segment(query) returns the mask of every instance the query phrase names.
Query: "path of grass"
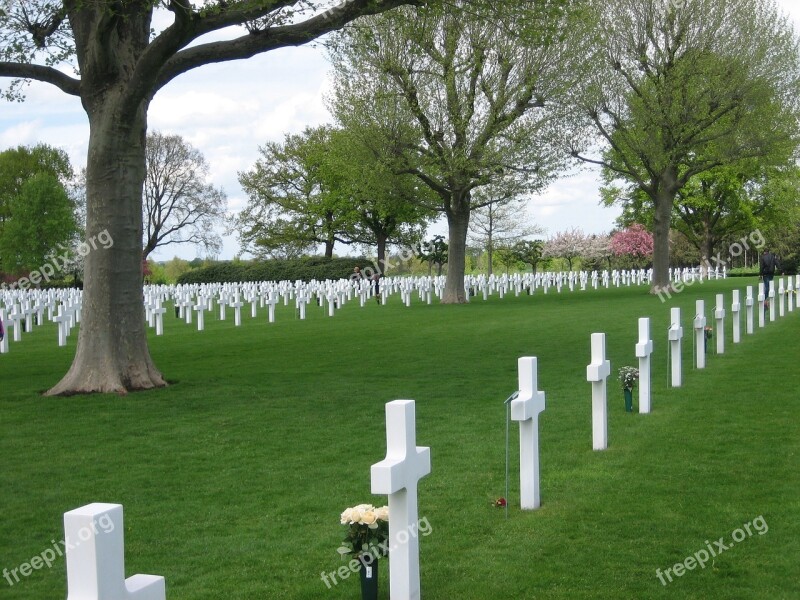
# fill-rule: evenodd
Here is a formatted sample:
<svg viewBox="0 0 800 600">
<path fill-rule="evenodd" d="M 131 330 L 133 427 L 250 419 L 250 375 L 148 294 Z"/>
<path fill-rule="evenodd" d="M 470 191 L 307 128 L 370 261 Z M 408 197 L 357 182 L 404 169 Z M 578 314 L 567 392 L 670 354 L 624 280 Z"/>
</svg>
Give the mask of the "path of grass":
<svg viewBox="0 0 800 600">
<path fill-rule="evenodd" d="M 385 499 L 369 495 L 369 466 L 385 456 L 384 402 L 398 398 L 416 398 L 418 443 L 432 447 L 432 474 L 420 483 L 419 507 L 433 530 L 421 543 L 422 586 L 425 600 L 561 598 L 797 598 L 800 578 L 799 375 L 797 371 L 800 310 L 732 346 L 729 326 L 726 355 L 709 357 L 706 371 L 691 369 L 690 319 L 696 298 L 705 297 L 709 318 L 715 294 L 755 282 L 741 279 L 697 285 L 664 305 L 638 288 L 474 300 L 470 306 L 402 306 L 395 296 L 387 306 L 348 304 L 332 320 L 315 308 L 304 323 L 280 305 L 275 325 L 267 323 L 266 310 L 240 328 L 209 317 L 205 333 L 169 318 L 164 336 L 150 339 L 155 362 L 175 384 L 166 390 L 122 396 L 45 399 L 38 395 L 66 371 L 75 345 L 57 349 L 55 328 L 46 324 L 0 357 L 0 568 L 15 568 L 63 537 L 62 513 L 95 500 L 125 505 L 127 571 L 165 575 L 169 599 L 358 599 L 358 581 L 348 580 L 328 590 L 319 576 L 342 565 L 335 550 L 344 531 L 337 518 L 346 506 Z M 547 407 L 541 418 L 542 509 L 531 512 L 518 511 L 518 481 L 513 477 L 509 520 L 491 502 L 504 493 L 504 400 L 516 386 L 516 360 L 521 355 L 539 356 L 540 387 L 547 393 Z M 609 450 L 591 451 L 590 385 L 585 380 L 590 332 L 605 331 L 612 368 L 632 364 L 639 316 L 651 316 L 655 343 L 652 415 L 627 414 L 615 379 L 609 386 Z M 656 574 L 762 515 L 769 532 L 745 539 L 707 564 L 662 587 Z M 0 597 L 40 600 L 65 596 L 64 559 L 11 587 L 0 578 Z M 670 305 L 684 308 L 684 388 L 667 389 L 666 330 Z M 381 594 L 388 597 L 386 561 L 381 566 Z"/>
</svg>

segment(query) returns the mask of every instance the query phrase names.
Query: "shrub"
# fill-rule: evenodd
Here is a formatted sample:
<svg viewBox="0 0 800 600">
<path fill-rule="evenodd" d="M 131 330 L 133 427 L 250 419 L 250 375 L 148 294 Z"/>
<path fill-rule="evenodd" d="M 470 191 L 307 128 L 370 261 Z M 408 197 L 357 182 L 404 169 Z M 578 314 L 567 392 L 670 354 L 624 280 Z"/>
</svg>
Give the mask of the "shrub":
<svg viewBox="0 0 800 600">
<path fill-rule="evenodd" d="M 340 257 L 336 258 L 314 257 L 306 257 L 298 259 L 278 259 L 248 262 L 222 262 L 185 273 L 178 277 L 177 283 L 182 284 L 207 283 L 227 283 L 232 282 L 297 280 L 308 281 L 315 279 L 320 281 L 328 279 L 335 280 L 349 277 L 353 272 L 355 266 L 360 266 L 362 270 L 371 265 L 371 261 L 362 257 Z"/>
</svg>

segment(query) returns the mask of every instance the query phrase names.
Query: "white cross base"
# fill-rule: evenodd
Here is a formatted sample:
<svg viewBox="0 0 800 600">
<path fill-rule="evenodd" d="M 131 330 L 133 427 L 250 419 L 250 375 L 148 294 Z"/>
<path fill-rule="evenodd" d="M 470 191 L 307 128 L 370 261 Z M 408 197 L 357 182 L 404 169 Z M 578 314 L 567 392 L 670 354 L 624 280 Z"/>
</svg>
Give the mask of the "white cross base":
<svg viewBox="0 0 800 600">
<path fill-rule="evenodd" d="M 591 362 L 587 367 L 587 381 L 592 382 L 592 416 L 593 450 L 605 450 L 608 446 L 607 421 L 607 401 L 606 380 L 611 370 L 610 362 L 605 357 L 605 333 L 592 333 L 591 338 Z"/>
<path fill-rule="evenodd" d="M 540 508 L 540 494 L 539 446 L 538 415 L 545 410 L 545 392 L 538 391 L 537 374 L 537 357 L 520 357 L 518 361 L 518 374 L 519 394 L 517 398 L 511 401 L 511 419 L 519 422 L 520 434 L 520 492 L 521 508 L 527 510 Z"/>
<path fill-rule="evenodd" d="M 396 400 L 386 404 L 387 452 L 385 459 L 371 466 L 371 490 L 373 494 L 388 494 L 389 519 L 390 575 L 390 599 L 395 600 L 418 600 L 420 595 L 417 485 L 419 480 L 431 472 L 430 448 L 416 446 L 415 419 L 415 402 L 411 400 Z"/>
<path fill-rule="evenodd" d="M 120 504 L 93 503 L 64 514 L 68 592 L 67 600 L 166 600 L 165 581 L 161 576 L 137 574 L 125 580 L 123 508 Z"/>
</svg>

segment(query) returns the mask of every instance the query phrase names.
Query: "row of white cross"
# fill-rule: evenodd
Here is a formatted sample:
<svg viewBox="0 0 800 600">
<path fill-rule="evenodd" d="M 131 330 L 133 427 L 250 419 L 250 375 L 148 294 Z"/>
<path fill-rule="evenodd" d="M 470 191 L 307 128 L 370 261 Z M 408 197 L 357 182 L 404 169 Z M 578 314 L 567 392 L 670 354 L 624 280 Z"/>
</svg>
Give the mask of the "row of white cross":
<svg viewBox="0 0 800 600">
<path fill-rule="evenodd" d="M 166 304 L 172 300 L 179 318 L 191 325 L 195 314 L 198 331 L 205 330 L 205 312 L 212 312 L 216 301 L 220 320 L 226 320 L 226 309 L 233 309 L 235 326 L 242 325 L 242 310 L 245 302 L 249 302 L 251 318 L 256 318 L 258 308 L 268 307 L 268 321 L 275 322 L 276 305 L 294 300 L 297 315 L 301 320 L 306 318 L 307 305 L 314 300 L 331 316 L 347 302 L 358 296 L 362 308 L 371 297 L 376 297 L 384 304 L 391 295 L 398 294 L 404 305 L 411 306 L 412 298 L 416 293 L 420 300 L 430 305 L 434 297 L 441 298 L 447 277 L 384 277 L 378 286 L 368 278 L 332 281 L 296 281 L 166 286 L 162 285 L 146 286 L 143 292 L 146 322 L 159 335 L 163 335 Z M 528 273 L 508 275 L 469 275 L 464 278 L 467 298 L 480 295 L 486 300 L 495 293 L 501 298 L 512 291 L 517 297 L 524 291 L 531 295 L 540 289 L 546 294 L 552 287 L 560 294 L 563 288 L 586 290 L 590 282 L 592 287 L 648 284 L 652 279 L 652 270 L 630 270 Z M 31 332 L 34 325 L 43 325 L 43 311 L 47 309 L 48 321 L 58 323 L 58 345 L 64 347 L 71 330 L 80 320 L 82 294 L 79 289 L 65 290 L 5 290 L 0 293 L 0 318 L 13 332 L 13 342 L 21 341 L 23 332 Z M 689 282 L 704 278 L 725 277 L 725 267 L 720 271 L 703 270 L 699 268 L 670 270 L 670 279 Z M 0 353 L 8 352 L 8 336 L 0 342 Z"/>
<path fill-rule="evenodd" d="M 416 446 L 415 405 L 414 400 L 397 400 L 386 404 L 387 450 L 385 459 L 371 466 L 371 490 L 373 494 L 387 494 L 389 503 L 390 597 L 394 600 L 418 600 L 420 596 L 417 484 L 431 471 L 430 448 Z M 121 505 L 96 503 L 66 513 L 64 517 L 66 539 L 81 540 L 81 544 L 67 545 L 68 600 L 165 600 L 165 578 L 139 574 L 125 580 L 122 511 Z M 511 403 L 511 419 L 520 423 L 520 502 L 522 510 L 540 508 L 539 415 L 545 410 L 545 393 L 538 389 L 537 357 L 518 358 L 518 395 Z M 608 447 L 606 382 L 611 372 L 610 361 L 606 358 L 605 333 L 592 333 L 591 338 L 591 361 L 587 368 L 587 379 L 592 385 L 592 415 L 593 449 L 602 451 Z M 639 412 L 650 412 L 650 358 L 653 352 L 649 318 L 643 317 L 638 320 L 638 338 L 633 351 L 639 360 L 640 380 Z M 724 352 L 724 319 L 723 296 L 718 294 L 715 309 L 718 354 Z M 679 309 L 672 308 L 668 340 L 679 343 L 682 336 Z M 734 289 L 731 310 L 733 317 L 734 344 L 739 342 L 739 291 Z M 704 302 L 698 299 L 693 328 L 705 336 Z M 745 305 L 749 307 L 747 333 L 753 333 L 752 289 L 748 287 Z M 766 301 L 761 283 L 758 298 L 761 317 L 760 326 L 764 326 L 763 315 Z M 96 524 L 102 520 L 113 525 L 98 529 Z M 792 312 L 795 306 L 790 298 L 787 309 Z"/>
</svg>

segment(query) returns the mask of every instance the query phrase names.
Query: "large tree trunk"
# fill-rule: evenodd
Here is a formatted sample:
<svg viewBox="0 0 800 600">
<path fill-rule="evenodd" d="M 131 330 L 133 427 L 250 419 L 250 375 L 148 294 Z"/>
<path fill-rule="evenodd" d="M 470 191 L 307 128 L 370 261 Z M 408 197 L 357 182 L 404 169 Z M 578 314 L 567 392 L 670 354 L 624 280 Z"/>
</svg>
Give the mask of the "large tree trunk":
<svg viewBox="0 0 800 600">
<path fill-rule="evenodd" d="M 709 227 L 708 223 L 704 223 L 704 230 L 703 237 L 701 241 L 701 248 L 702 268 L 707 268 L 708 270 L 712 270 L 719 264 L 714 254 L 714 237 Z"/>
<path fill-rule="evenodd" d="M 146 107 L 143 102 L 134 117 L 122 114 L 113 99 L 107 99 L 104 103 L 90 112 L 90 134 L 86 178 L 87 209 L 86 240 L 90 249 L 85 259 L 85 274 L 82 315 L 76 354 L 70 369 L 61 381 L 49 391 L 48 396 L 95 392 L 123 393 L 166 385 L 165 381 L 152 362 L 147 344 L 142 293 L 142 190 L 145 172 Z"/>
<path fill-rule="evenodd" d="M 493 242 L 491 230 L 488 235 L 487 254 L 488 265 L 487 276 L 491 276 L 493 271 Z"/>
<path fill-rule="evenodd" d="M 377 265 L 378 269 L 381 274 L 386 274 L 386 254 L 387 236 L 382 234 L 377 234 Z"/>
<path fill-rule="evenodd" d="M 470 212 L 470 197 L 469 192 L 458 193 L 454 192 L 454 197 L 447 215 L 449 234 L 448 245 L 448 264 L 445 288 L 442 300 L 443 304 L 465 303 L 466 299 L 464 287 L 466 248 L 466 242 Z"/>
<path fill-rule="evenodd" d="M 669 261 L 670 257 L 669 236 L 674 199 L 677 192 L 677 178 L 672 170 L 668 170 L 662 177 L 653 198 L 654 203 L 653 250 L 653 277 L 651 293 L 657 293 L 670 285 L 669 274 Z"/>
</svg>

